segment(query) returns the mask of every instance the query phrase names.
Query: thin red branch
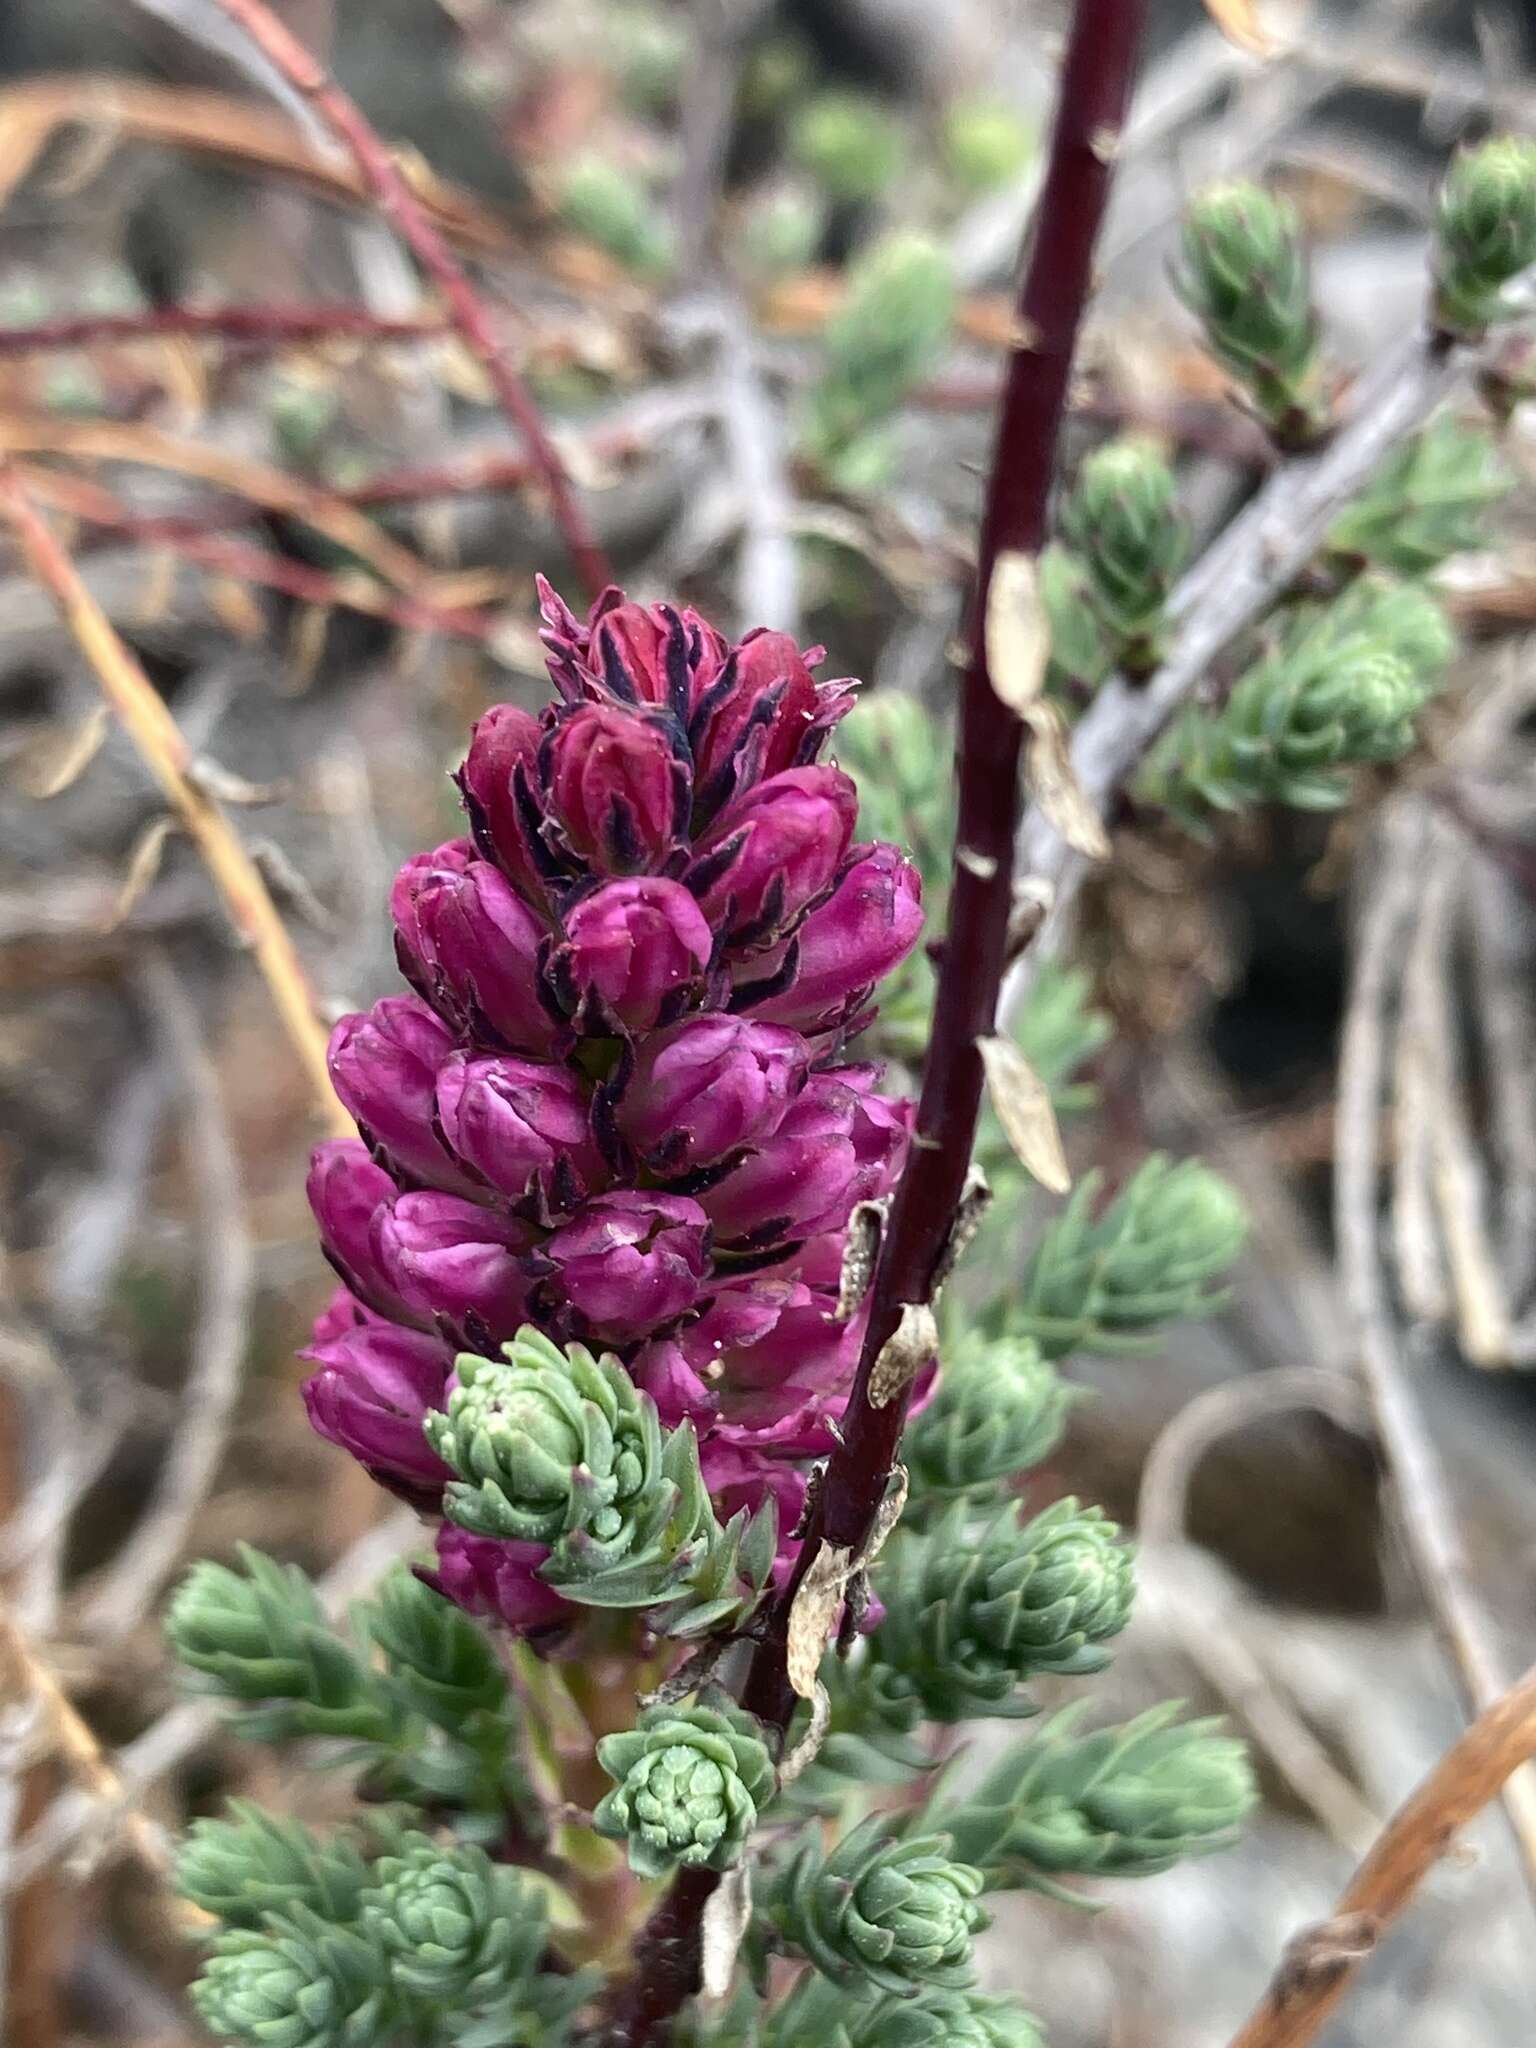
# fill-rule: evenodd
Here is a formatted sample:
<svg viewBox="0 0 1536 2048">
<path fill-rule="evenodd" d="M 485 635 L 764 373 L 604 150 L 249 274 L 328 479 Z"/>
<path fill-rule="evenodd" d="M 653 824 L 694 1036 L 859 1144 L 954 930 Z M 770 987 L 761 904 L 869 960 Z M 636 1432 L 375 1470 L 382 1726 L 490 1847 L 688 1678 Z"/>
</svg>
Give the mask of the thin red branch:
<svg viewBox="0 0 1536 2048">
<path fill-rule="evenodd" d="M 992 688 L 984 633 L 988 588 L 1001 553 L 1038 554 L 1047 536 L 1049 500 L 1076 339 L 1092 286 L 1093 258 L 1129 102 L 1143 18 L 1143 0 L 1077 0 L 1062 72 L 1052 143 L 1017 308 L 1018 341 L 1007 372 L 984 511 L 960 712 L 958 821 L 949 915 L 911 1160 L 896 1193 L 877 1272 L 864 1348 L 840 1443 L 829 1462 L 792 1579 L 772 1610 L 744 1687 L 743 1703 L 768 1723 L 786 1729 L 797 1701 L 786 1676 L 788 1624 L 795 1593 L 823 1543 L 860 1552 L 890 1483 L 907 1410 L 904 1396 L 874 1407 L 869 1397 L 870 1371 L 909 1303 L 926 1302 L 958 1209 L 974 1141 L 984 1080 L 977 1040 L 993 1031 L 1012 905 L 1013 846 L 1020 812 L 1021 724 Z M 636 1970 L 614 1993 L 602 2038 L 606 2048 L 652 2048 L 697 1982 L 701 1919 L 711 1886 L 705 1873 L 691 1873 L 660 1905 L 641 1938 Z"/>
<path fill-rule="evenodd" d="M 552 511 L 578 573 L 594 595 L 611 580 L 608 564 L 589 527 L 543 419 L 476 289 L 418 200 L 391 153 L 356 104 L 262 0 L 211 0 L 211 4 L 243 30 L 293 87 L 306 98 L 339 141 L 345 145 L 377 201 L 440 292 L 455 328 L 483 367 L 502 410 L 525 440 L 550 499 Z"/>
<path fill-rule="evenodd" d="M 289 307 L 231 306 L 212 308 L 167 307 L 132 314 L 72 316 L 21 327 L 0 329 L 0 358 L 160 339 L 215 339 L 277 347 L 332 338 L 354 338 L 383 343 L 429 339 L 447 332 L 447 323 L 439 314 L 389 320 L 353 304 L 315 304 Z"/>
<path fill-rule="evenodd" d="M 302 603 L 353 611 L 385 620 L 405 630 L 430 631 L 482 642 L 490 639 L 498 624 L 491 613 L 440 603 L 422 593 L 409 597 L 390 592 L 363 573 L 343 577 L 273 553 L 254 544 L 209 531 L 181 518 L 142 516 L 97 484 L 62 473 L 29 467 L 23 472 L 31 494 L 91 526 L 119 533 L 215 573 L 277 591 Z"/>
</svg>

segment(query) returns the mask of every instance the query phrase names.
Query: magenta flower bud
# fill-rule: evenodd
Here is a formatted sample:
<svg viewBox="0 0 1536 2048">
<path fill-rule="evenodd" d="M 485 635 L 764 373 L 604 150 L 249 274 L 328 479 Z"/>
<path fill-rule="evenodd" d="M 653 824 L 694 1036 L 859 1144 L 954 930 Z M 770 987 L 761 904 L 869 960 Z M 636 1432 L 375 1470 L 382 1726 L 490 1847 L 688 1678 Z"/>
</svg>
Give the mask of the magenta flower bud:
<svg viewBox="0 0 1536 2048">
<path fill-rule="evenodd" d="M 316 1340 L 304 1354 L 320 1367 L 304 1384 L 303 1394 L 310 1422 L 318 1434 L 349 1452 L 382 1484 L 425 1512 L 439 1510 L 444 1486 L 454 1475 L 430 1449 L 423 1432 L 424 1415 L 442 1407 L 453 1363 L 452 1353 L 438 1338 L 369 1318 L 342 1332 Z"/>
<path fill-rule="evenodd" d="M 693 1307 L 707 1272 L 710 1241 L 708 1221 L 699 1204 L 688 1198 L 635 1191 L 610 1194 L 588 1203 L 572 1220 L 547 1238 L 536 1259 L 544 1278 L 541 1291 L 556 1313 L 562 1305 L 575 1313 L 585 1331 L 600 1340 L 621 1345 L 647 1336 Z"/>
<path fill-rule="evenodd" d="M 538 1577 L 538 1567 L 549 1554 L 538 1544 L 495 1540 L 475 1535 L 446 1523 L 437 1532 L 437 1570 L 418 1573 L 425 1583 L 473 1616 L 499 1622 L 518 1635 L 539 1634 L 566 1623 L 574 1617 L 576 1610 Z"/>
<path fill-rule="evenodd" d="M 467 841 L 457 841 L 406 863 L 396 880 L 390 901 L 399 933 L 402 970 L 433 1006 L 459 1028 L 524 1052 L 545 1053 L 553 1048 L 560 1031 L 541 999 L 540 951 L 547 930 L 498 869 L 475 856 Z"/>
<path fill-rule="evenodd" d="M 374 1257 L 393 1287 L 418 1315 L 442 1319 L 471 1342 L 498 1343 L 510 1339 L 525 1317 L 530 1281 L 519 1255 L 527 1249 L 533 1233 L 515 1220 L 461 1198 L 432 1192 L 403 1193 L 376 1214 L 373 1233 Z"/>
<path fill-rule="evenodd" d="M 635 1067 L 616 1114 L 619 1128 L 653 1172 L 671 1175 L 715 1163 L 743 1146 L 761 1143 L 777 1129 L 808 1071 L 810 1050 L 796 1033 L 718 1013 L 691 1016 L 641 1042 Z"/>
<path fill-rule="evenodd" d="M 833 767 L 811 766 L 786 771 L 756 786 L 728 808 L 698 855 L 687 877 L 713 927 L 725 930 L 728 944 L 738 947 L 764 948 L 793 927 L 811 904 L 831 887 L 850 844 L 857 815 L 857 792 L 850 778 Z"/>
<path fill-rule="evenodd" d="M 677 882 L 653 876 L 609 882 L 582 898 L 565 916 L 565 940 L 552 955 L 549 971 L 553 986 L 580 1029 L 645 1031 L 654 1027 L 664 1014 L 678 1011 L 711 958 L 713 939 L 705 916 L 687 889 Z"/>
<path fill-rule="evenodd" d="M 454 1036 L 440 1018 L 414 995 L 381 998 L 368 1011 L 342 1017 L 331 1034 L 327 1066 L 341 1102 L 356 1119 L 369 1145 L 378 1148 L 405 1173 L 451 1188 L 464 1184 L 432 1126 L 437 1072 L 455 1048 Z"/>
<path fill-rule="evenodd" d="M 861 1181 L 874 1177 L 855 1142 L 855 1128 L 863 1129 L 862 1103 L 856 1090 L 832 1073 L 813 1074 L 773 1135 L 761 1148 L 699 1197 L 722 1244 L 756 1249 L 789 1237 L 803 1237 L 844 1225 Z M 873 1140 L 865 1138 L 866 1150 L 873 1150 Z"/>
<path fill-rule="evenodd" d="M 794 640 L 783 633 L 760 631 L 748 636 L 731 654 L 717 678 L 695 696 L 689 731 L 695 764 L 695 783 L 700 813 L 710 819 L 733 797 L 756 783 L 810 759 L 825 729 L 853 703 L 833 684 L 824 698 Z"/>
<path fill-rule="evenodd" d="M 603 1181 L 605 1166 L 591 1133 L 587 1089 L 571 1069 L 511 1057 L 477 1058 L 458 1052 L 446 1062 L 438 1077 L 436 1098 L 439 1127 L 450 1150 L 488 1186 L 517 1202 L 536 1189 L 552 1209 L 566 1212 Z"/>
<path fill-rule="evenodd" d="M 370 1156 L 365 1146 L 357 1140 L 337 1139 L 322 1142 L 313 1149 L 306 1190 L 328 1260 L 352 1293 L 378 1313 L 409 1321 L 409 1311 L 389 1285 L 373 1253 L 371 1238 L 374 1214 L 398 1193 L 395 1182 Z"/>
<path fill-rule="evenodd" d="M 809 1031 L 831 1029 L 851 1018 L 864 1004 L 874 984 L 901 962 L 916 944 L 922 926 L 921 883 L 917 870 L 893 845 L 877 844 L 858 852 L 829 897 L 808 915 L 795 935 L 793 973 L 784 988 L 773 987 L 773 976 L 760 984 L 764 999 L 753 1002 L 753 982 L 738 984 L 732 1007 L 751 1010 L 758 1019 Z"/>
<path fill-rule="evenodd" d="M 470 818 L 476 846 L 508 876 L 520 893 L 532 903 L 543 904 L 545 878 L 554 866 L 538 835 L 539 816 L 533 781 L 543 732 L 540 720 L 513 704 L 499 704 L 490 708 L 475 724 L 468 753 L 456 777 Z"/>
<path fill-rule="evenodd" d="M 540 766 L 560 832 L 570 853 L 599 873 L 634 874 L 658 869 L 682 842 L 687 832 L 691 785 L 690 766 L 675 724 L 663 714 L 639 712 L 604 703 L 587 703 L 558 723 L 546 743 Z"/>
</svg>

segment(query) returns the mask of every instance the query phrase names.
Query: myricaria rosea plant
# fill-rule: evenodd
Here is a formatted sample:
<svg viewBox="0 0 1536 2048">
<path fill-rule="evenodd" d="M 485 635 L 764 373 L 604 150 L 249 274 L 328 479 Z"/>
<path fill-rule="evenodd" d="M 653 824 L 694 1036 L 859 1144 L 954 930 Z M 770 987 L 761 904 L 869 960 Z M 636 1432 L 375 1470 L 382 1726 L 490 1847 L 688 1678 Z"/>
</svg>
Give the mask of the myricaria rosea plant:
<svg viewBox="0 0 1536 2048">
<path fill-rule="evenodd" d="M 981 1989 L 975 1949 L 992 1893 L 1154 1872 L 1230 1843 L 1254 1795 L 1241 1744 L 1168 1706 L 1104 1727 L 1058 1712 L 1011 1745 L 974 1789 L 937 1767 L 967 1722 L 1038 1717 L 1051 1687 L 1100 1674 L 1134 1609 L 1135 1556 L 1101 1509 L 1020 1486 L 1060 1442 L 1074 1396 L 1059 1367 L 1074 1350 L 1131 1351 L 1217 1304 L 1244 1234 L 1236 1196 L 1197 1162 L 1149 1158 L 1108 1198 L 1094 1175 L 1023 1245 L 1029 1177 L 1065 1191 L 1054 1118 L 1101 1029 L 1069 974 L 1005 1029 L 998 989 L 1045 908 L 1013 888 L 1022 788 L 1049 781 L 1039 750 L 1110 675 L 1155 676 L 1188 543 L 1171 466 L 1146 442 L 1113 443 L 1082 466 L 1044 561 L 1058 433 L 1142 26 L 1136 0 L 1076 8 L 988 486 L 960 689 L 957 788 L 946 789 L 922 712 L 855 708 L 855 687 L 782 632 L 727 637 L 691 607 L 600 593 L 583 616 L 540 584 L 550 701 L 487 711 L 456 774 L 463 832 L 404 865 L 389 897 L 403 988 L 335 1027 L 330 1072 L 358 1133 L 315 1150 L 308 1192 L 337 1289 L 314 1328 L 304 1395 L 313 1428 L 422 1518 L 424 1554 L 335 1629 L 302 1575 L 254 1552 L 192 1571 L 169 1614 L 178 1655 L 245 1733 L 356 1772 L 357 1820 L 325 1833 L 245 1807 L 193 1830 L 179 1885 L 212 1924 L 196 2005 L 215 2034 L 250 2048 L 651 2048 L 656 2045 L 1035 2048 L 1029 2013 Z M 1494 489 L 1493 465 L 1425 432 L 1330 531 L 1313 588 L 1289 593 L 1229 691 L 1172 725 L 1137 798 L 1201 829 L 1241 804 L 1339 804 L 1360 768 L 1401 758 L 1451 651 L 1444 615 L 1421 583 Z M 1329 395 L 1296 220 L 1256 188 L 1227 187 L 1194 209 L 1179 287 L 1279 445 L 1310 448 L 1327 435 Z M 1446 200 L 1435 306 L 1448 334 L 1494 318 L 1531 237 L 1505 161 L 1460 165 Z M 821 392 L 822 455 L 861 447 L 869 393 Z M 945 1288 L 986 1203 L 973 1157 L 1000 1181 L 985 1278 Z M 867 715 L 882 739 L 849 739 L 885 834 L 869 829 L 838 736 Z M 921 259 L 921 359 L 949 300 Z"/>
</svg>

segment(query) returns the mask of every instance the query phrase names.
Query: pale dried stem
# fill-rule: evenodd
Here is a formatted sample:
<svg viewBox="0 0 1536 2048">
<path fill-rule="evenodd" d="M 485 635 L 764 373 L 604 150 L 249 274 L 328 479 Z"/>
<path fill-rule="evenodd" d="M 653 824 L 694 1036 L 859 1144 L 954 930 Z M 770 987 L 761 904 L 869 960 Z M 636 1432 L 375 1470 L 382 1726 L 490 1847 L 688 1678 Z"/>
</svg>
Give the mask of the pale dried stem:
<svg viewBox="0 0 1536 2048">
<path fill-rule="evenodd" d="M 1397 1495 L 1401 1532 L 1470 1711 L 1486 1709 L 1504 1690 L 1499 1654 L 1484 1614 L 1457 1515 L 1429 1432 L 1408 1378 L 1382 1273 L 1377 1232 L 1378 1139 L 1385 1074 L 1387 1017 L 1396 974 L 1422 890 L 1428 824 L 1414 798 L 1404 797 L 1389 807 L 1381 834 L 1376 886 L 1360 921 L 1341 1051 L 1336 1131 L 1335 1228 L 1344 1297 L 1357 1364 Z M 1536 1778 L 1525 1772 L 1507 1791 L 1505 1804 L 1534 1897 L 1536 1893 Z"/>
<path fill-rule="evenodd" d="M 97 678 L 107 700 L 210 872 L 240 938 L 250 949 L 286 1031 L 302 1063 L 321 1117 L 332 1133 L 349 1134 L 352 1127 L 332 1089 L 326 1065 L 326 1033 L 302 963 L 259 870 L 216 801 L 199 783 L 195 756 L 166 705 L 85 584 L 76 567 L 31 502 L 9 463 L 0 459 L 0 514 L 12 527 L 34 576 L 45 587 Z"/>
<path fill-rule="evenodd" d="M 121 1640 L 145 1614 L 180 1555 L 217 1472 L 239 1395 L 256 1275 L 254 1251 L 245 1220 L 241 1178 L 216 1071 L 203 1042 L 195 1011 L 181 980 L 164 954 L 149 950 L 139 980 L 166 1037 L 183 1081 L 186 1134 L 194 1204 L 201 1244 L 198 1317 L 191 1336 L 189 1373 L 177 1404 L 177 1426 L 154 1491 L 140 1521 L 94 1589 L 79 1619 L 83 1634 L 110 1642 Z"/>
<path fill-rule="evenodd" d="M 1246 1636 L 1242 1604 L 1224 1585 L 1187 1535 L 1187 1494 L 1201 1459 L 1224 1437 L 1261 1419 L 1298 1410 L 1319 1412 L 1347 1430 L 1369 1426 L 1358 1389 L 1333 1372 L 1314 1368 L 1280 1368 L 1214 1387 L 1188 1403 L 1157 1437 L 1144 1467 L 1138 1504 L 1139 1604 L 1169 1625 L 1183 1653 L 1229 1707 L 1286 1782 L 1332 1838 L 1359 1856 L 1379 1833 L 1380 1820 L 1353 1782 L 1340 1770 Z"/>
<path fill-rule="evenodd" d="M 1397 1813 L 1341 1895 L 1329 1920 L 1305 1930 L 1290 1944 L 1260 2005 L 1231 2041 L 1230 2048 L 1305 2048 L 1345 1997 L 1362 1962 L 1375 1953 L 1383 1934 L 1409 1903 L 1436 1863 L 1452 1849 L 1457 1835 L 1536 1753 L 1536 1671 L 1534 1667 L 1510 1691 L 1494 1698 Z"/>
</svg>

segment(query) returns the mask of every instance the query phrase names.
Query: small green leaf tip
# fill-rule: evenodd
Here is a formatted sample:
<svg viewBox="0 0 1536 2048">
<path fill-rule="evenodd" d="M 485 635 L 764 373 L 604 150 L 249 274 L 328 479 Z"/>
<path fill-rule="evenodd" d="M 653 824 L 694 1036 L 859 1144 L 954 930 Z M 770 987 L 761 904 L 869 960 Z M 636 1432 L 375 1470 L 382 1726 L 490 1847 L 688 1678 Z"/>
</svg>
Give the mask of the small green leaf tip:
<svg viewBox="0 0 1536 2048">
<path fill-rule="evenodd" d="M 1201 321 L 1211 350 L 1243 388 L 1273 437 L 1286 447 L 1303 446 L 1316 439 L 1328 424 L 1318 353 L 1318 323 L 1312 306 L 1309 267 L 1297 215 L 1289 202 L 1246 180 L 1215 185 L 1197 197 L 1186 219 L 1176 285 L 1181 297 Z"/>
<path fill-rule="evenodd" d="M 244 2048 L 378 2048 L 394 2036 L 398 2015 L 383 1956 L 352 1928 L 332 1926 L 301 1905 L 283 1916 L 272 1915 L 263 1931 L 235 1929 L 221 1937 L 191 1990 L 191 2000 L 211 2033 Z"/>
<path fill-rule="evenodd" d="M 487 1635 L 462 1610 L 403 1567 L 383 1580 L 366 1610 L 368 1636 L 382 1653 L 392 1678 L 419 1713 L 450 1734 L 461 1734 L 476 1715 L 505 1713 L 511 1704 L 507 1678 Z"/>
<path fill-rule="evenodd" d="M 1172 1321 L 1213 1313 L 1226 1297 L 1219 1284 L 1239 1254 L 1246 1236 L 1246 1213 L 1234 1189 L 1196 1159 L 1177 1162 L 1154 1153 L 1141 1164 L 1118 1195 L 1096 1216 L 1103 1176 L 1085 1174 L 1062 1213 L 1046 1228 L 1028 1267 L 1019 1299 L 1006 1310 L 1010 1329 L 1032 1337 L 1046 1358 L 1057 1359 L 1077 1349 L 1110 1354 L 1143 1349 Z"/>
<path fill-rule="evenodd" d="M 912 1509 L 924 1510 L 959 1498 L 984 1499 L 1005 1480 L 1042 1462 L 1060 1439 L 1075 1394 L 1042 1355 L 1038 1345 L 1029 1337 L 988 1338 L 970 1331 L 948 1350 L 936 1395 L 908 1427 L 901 1452 L 912 1482 Z"/>
<path fill-rule="evenodd" d="M 1536 260 L 1536 141 L 1505 134 L 1463 150 L 1452 159 L 1441 189 L 1436 224 L 1432 316 L 1438 328 L 1459 338 L 1474 339 L 1509 310 L 1504 288 Z"/>
<path fill-rule="evenodd" d="M 953 318 L 955 291 L 950 260 L 931 240 L 905 232 L 885 239 L 861 258 L 850 272 L 846 299 L 825 328 L 823 372 L 807 394 L 803 437 L 809 454 L 841 475 L 841 463 L 865 464 L 869 430 L 895 413 L 911 387 L 935 367 L 946 343 Z M 873 480 L 849 474 L 850 487 Z"/>
<path fill-rule="evenodd" d="M 1484 544 L 1489 511 L 1507 495 L 1513 482 L 1489 433 L 1464 423 L 1451 412 L 1443 412 L 1426 428 L 1394 450 L 1358 499 L 1336 519 L 1326 539 L 1326 556 L 1349 567 L 1370 564 L 1405 577 L 1425 576 L 1454 555 Z"/>
<path fill-rule="evenodd" d="M 1173 472 L 1157 445 L 1143 437 L 1128 437 L 1107 443 L 1084 459 L 1062 512 L 1062 529 L 1083 567 L 1086 598 L 1115 663 L 1135 676 L 1150 673 L 1161 658 L 1165 607 L 1170 592 L 1189 555 L 1189 530 L 1179 508 Z"/>
<path fill-rule="evenodd" d="M 654 204 L 641 178 L 600 156 L 586 154 L 571 165 L 558 191 L 558 209 L 565 224 L 641 277 L 664 275 L 672 263 L 673 247 L 667 223 Z"/>
<path fill-rule="evenodd" d="M 175 1873 L 176 1892 L 229 1927 L 260 1928 L 267 1914 L 305 1905 L 325 1921 L 344 1924 L 356 1916 L 359 1897 L 369 1881 L 368 1867 L 354 1846 L 343 1837 L 322 1838 L 296 1820 L 268 1813 L 247 1801 L 230 1802 L 230 1818 L 195 1820 L 179 1850 Z"/>
<path fill-rule="evenodd" d="M 296 1567 L 284 1566 L 248 1546 L 240 1546 L 241 1570 L 206 1561 L 196 1563 L 177 1589 L 167 1614 L 166 1631 L 180 1662 L 201 1681 L 203 1690 L 243 1705 L 235 1724 L 254 1739 L 280 1741 L 302 1736 L 324 1736 L 386 1742 L 399 1730 L 400 1710 L 350 1648 L 330 1629 L 311 1583 Z"/>
<path fill-rule="evenodd" d="M 546 1909 L 543 1899 L 519 1870 L 493 1861 L 479 1848 L 461 1844 L 446 1849 L 425 1837 L 413 1837 L 394 1855 L 384 1857 L 373 1867 L 373 1887 L 362 1897 L 362 1928 L 386 1958 L 396 1989 L 440 2008 L 464 2012 L 505 1998 L 534 1977 L 546 1943 Z"/>
<path fill-rule="evenodd" d="M 958 1503 L 930 1531 L 901 1531 L 880 1574 L 879 1590 L 888 1612 L 870 1642 L 871 1684 L 878 1689 L 887 1718 L 953 1722 L 974 1716 L 1031 1714 L 1035 1706 L 1016 1694 L 1023 1680 L 1044 1674 L 1078 1676 L 1102 1669 L 1110 1657 L 1103 1645 L 1126 1625 L 1134 1596 L 1133 1554 L 1102 1511 L 1067 1497 L 1023 1524 L 1010 1506 L 978 1537 L 970 1527 L 964 1502 Z"/>
<path fill-rule="evenodd" d="M 646 1878 L 663 1876 L 681 1865 L 725 1869 L 737 1860 L 773 1787 L 774 1766 L 755 1719 L 730 1703 L 686 1707 L 654 1706 L 643 1711 L 634 1730 L 603 1737 L 597 1748 L 598 1762 L 617 1783 L 593 1812 L 598 1833 L 627 1841 L 631 1867 Z"/>
<path fill-rule="evenodd" d="M 981 1872 L 953 1858 L 945 1835 L 898 1836 L 888 1815 L 874 1815 L 824 1857 L 817 1843 L 807 1842 L 775 1882 L 767 1910 L 782 1936 L 800 1949 L 821 1974 L 834 1982 L 898 1993 L 919 1985 L 961 1989 L 972 1981 L 972 1936 L 988 1922 L 979 1902 Z"/>
<path fill-rule="evenodd" d="M 1163 804 L 1197 833 L 1210 809 L 1232 812 L 1259 802 L 1320 811 L 1336 809 L 1349 799 L 1357 766 L 1400 760 L 1416 743 L 1416 719 L 1437 686 L 1455 641 L 1439 605 L 1422 587 L 1378 577 L 1361 580 L 1325 609 L 1302 607 L 1282 624 L 1272 647 L 1242 676 L 1220 713 L 1190 712 L 1156 752 L 1142 786 L 1143 796 Z"/>
<path fill-rule="evenodd" d="M 1056 1718 L 1003 1759 L 970 1797 L 945 1808 L 937 1817 L 963 1854 L 984 1870 L 990 1887 L 1034 1886 L 1050 1890 L 1057 1875 L 1153 1876 L 1192 1856 L 1230 1847 L 1258 1796 L 1246 1748 L 1213 1719 L 1177 1724 L 1177 1702 L 1159 1706 L 1123 1725 L 1078 1735 L 1073 1710 Z"/>
</svg>

